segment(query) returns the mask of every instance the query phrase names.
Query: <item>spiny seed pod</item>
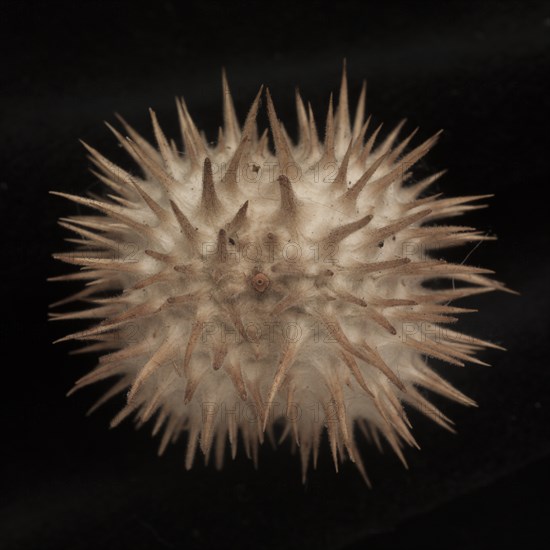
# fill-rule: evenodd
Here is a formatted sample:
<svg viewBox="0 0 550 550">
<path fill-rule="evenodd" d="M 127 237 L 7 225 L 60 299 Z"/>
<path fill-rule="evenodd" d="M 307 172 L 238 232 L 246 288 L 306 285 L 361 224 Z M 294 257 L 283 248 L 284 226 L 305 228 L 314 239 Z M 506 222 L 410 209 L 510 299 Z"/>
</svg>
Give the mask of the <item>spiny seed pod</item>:
<svg viewBox="0 0 550 550">
<path fill-rule="evenodd" d="M 269 149 L 267 128 L 259 137 L 255 121 L 264 95 L 261 87 L 241 129 L 224 74 L 223 125 L 215 147 L 199 132 L 182 98 L 176 101 L 185 153 L 162 132 L 154 111 L 150 111 L 157 149 L 121 119 L 128 137 L 106 124 L 141 170 L 140 176 L 121 169 L 85 143 L 98 178 L 110 189 L 104 200 L 54 193 L 100 213 L 62 218 L 60 224 L 78 235 L 76 252 L 54 254 L 55 258 L 81 267 L 80 271 L 51 279 L 86 282 L 85 289 L 55 305 L 81 300 L 88 306 L 82 311 L 50 314 L 53 320 L 100 319 L 100 324 L 57 341 L 79 340 L 88 342 L 81 351 L 103 353 L 95 370 L 79 379 L 71 392 L 112 376 L 118 380 L 91 410 L 118 394 L 127 391 L 127 401 L 112 426 L 134 413 L 138 426 L 155 417 L 154 435 L 162 431 L 160 451 L 187 431 L 186 467 L 191 468 L 198 444 L 207 462 L 213 446 L 217 467 L 222 466 L 227 438 L 234 458 L 240 435 L 246 454 L 256 462 L 265 433 L 272 440 L 290 438 L 299 449 L 304 480 L 312 453 L 315 467 L 325 428 L 335 467 L 349 457 L 369 483 L 356 441 L 357 430 L 379 446 L 384 439 L 404 463 L 403 444 L 417 446 L 403 405 L 413 406 L 452 432 L 452 422 L 424 397 L 424 388 L 466 405 L 476 404 L 427 366 L 426 356 L 461 366 L 468 362 L 486 364 L 473 356 L 482 348 L 500 346 L 451 330 L 457 314 L 473 310 L 448 305 L 459 298 L 507 287 L 487 277 L 489 270 L 432 258 L 430 250 L 491 239 L 474 228 L 433 223 L 486 205 L 471 204 L 490 195 L 449 198 L 423 194 L 443 172 L 412 183 L 410 169 L 436 143 L 439 133 L 409 150 L 415 131 L 397 144 L 401 123 L 377 144 L 380 127 L 368 134 L 370 118 L 364 121 L 366 88 L 363 84 L 353 124 L 350 120 L 345 67 L 336 112 L 330 98 L 323 142 L 319 140 L 312 109 L 296 94 L 299 137 L 295 145 L 277 116 L 269 91 L 264 92 L 275 153 Z M 453 283 L 443 290 L 426 284 L 437 279 Z"/>
</svg>

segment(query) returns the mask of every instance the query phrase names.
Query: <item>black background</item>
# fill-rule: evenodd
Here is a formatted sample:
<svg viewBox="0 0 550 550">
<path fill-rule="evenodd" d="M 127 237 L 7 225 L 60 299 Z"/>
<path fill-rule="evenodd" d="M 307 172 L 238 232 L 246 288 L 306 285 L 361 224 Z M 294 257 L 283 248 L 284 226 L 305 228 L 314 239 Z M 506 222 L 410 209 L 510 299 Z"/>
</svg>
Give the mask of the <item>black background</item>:
<svg viewBox="0 0 550 550">
<path fill-rule="evenodd" d="M 174 2 L 166 0 L 148 4 L 25 2 L 3 3 L 0 144 L 0 218 L 2 226 L 2 475 L 0 523 L 0 548 L 350 548 L 393 548 L 400 544 L 447 548 L 536 547 L 546 531 L 550 463 L 548 334 L 549 260 L 547 133 L 550 101 L 543 74 L 550 74 L 550 6 L 548 2 L 336 2 L 324 5 Z M 114 121 L 114 110 L 151 137 L 147 108 L 154 107 L 168 135 L 177 136 L 173 97 L 183 93 L 199 127 L 213 140 L 221 118 L 220 69 L 225 65 L 241 120 L 261 82 L 271 87 L 279 115 L 294 133 L 293 89 L 298 84 L 322 121 L 330 92 L 337 89 L 343 57 L 347 57 L 352 99 L 357 97 L 362 78 L 368 78 L 368 111 L 388 128 L 407 115 L 407 128 L 421 127 L 417 143 L 444 127 L 443 137 L 419 171 L 450 170 L 436 187 L 448 195 L 495 193 L 489 209 L 472 213 L 461 220 L 500 237 L 473 250 L 467 262 L 491 268 L 521 297 L 495 292 L 464 303 L 481 309 L 460 323 L 464 330 L 506 346 L 508 352 L 485 352 L 482 357 L 494 367 L 443 368 L 444 375 L 481 405 L 475 410 L 441 401 L 442 409 L 456 421 L 458 435 L 448 434 L 417 414 L 412 417 L 421 451 L 408 450 L 409 471 L 388 451 L 383 456 L 366 446 L 363 452 L 374 489 L 366 489 L 351 464 L 335 475 L 325 446 L 318 471 L 311 472 L 305 487 L 300 483 L 299 460 L 284 446 L 277 451 L 263 447 L 258 472 L 241 454 L 221 472 L 200 463 L 189 473 L 183 469 L 184 446 L 180 442 L 159 459 L 148 428 L 135 432 L 130 421 L 109 432 L 107 423 L 123 403 L 115 401 L 87 419 L 84 414 L 103 389 L 95 386 L 65 399 L 73 381 L 94 366 L 94 357 L 68 355 L 71 345 L 50 343 L 78 325 L 47 323 L 47 305 L 68 293 L 68 285 L 46 283 L 46 277 L 67 272 L 49 254 L 69 249 L 56 218 L 76 212 L 75 206 L 47 194 L 50 189 L 80 193 L 98 190 L 78 138 L 86 140 L 114 160 L 129 165 L 101 120 Z M 472 247 L 448 255 L 461 262 Z"/>
</svg>

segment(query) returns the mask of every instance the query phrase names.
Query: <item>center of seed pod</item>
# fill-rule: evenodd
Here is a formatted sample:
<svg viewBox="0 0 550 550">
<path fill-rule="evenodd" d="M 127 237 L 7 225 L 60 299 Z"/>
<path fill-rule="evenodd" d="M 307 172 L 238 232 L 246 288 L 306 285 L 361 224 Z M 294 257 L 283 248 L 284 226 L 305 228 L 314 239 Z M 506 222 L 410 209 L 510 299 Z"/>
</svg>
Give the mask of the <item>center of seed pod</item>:
<svg viewBox="0 0 550 550">
<path fill-rule="evenodd" d="M 251 283 L 253 287 L 257 292 L 262 293 L 269 287 L 270 279 L 262 272 L 258 273 L 252 278 Z"/>
</svg>

